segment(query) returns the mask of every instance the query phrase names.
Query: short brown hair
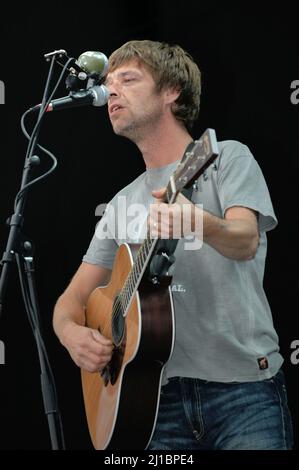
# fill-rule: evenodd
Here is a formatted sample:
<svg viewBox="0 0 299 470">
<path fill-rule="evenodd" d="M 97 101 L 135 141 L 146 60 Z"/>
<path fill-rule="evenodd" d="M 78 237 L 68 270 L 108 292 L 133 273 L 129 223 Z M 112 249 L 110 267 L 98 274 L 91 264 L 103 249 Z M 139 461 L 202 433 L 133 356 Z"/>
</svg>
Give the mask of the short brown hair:
<svg viewBox="0 0 299 470">
<path fill-rule="evenodd" d="M 180 90 L 180 94 L 175 103 L 173 110 L 174 115 L 178 120 L 183 121 L 188 130 L 191 130 L 199 112 L 201 87 L 201 74 L 198 67 L 190 55 L 178 45 L 171 45 L 161 42 L 146 40 L 134 40 L 126 43 L 112 53 L 109 59 L 109 70 L 111 72 L 124 63 L 134 59 L 138 59 L 148 67 L 156 83 L 158 92 L 164 88 L 171 87 Z"/>
</svg>

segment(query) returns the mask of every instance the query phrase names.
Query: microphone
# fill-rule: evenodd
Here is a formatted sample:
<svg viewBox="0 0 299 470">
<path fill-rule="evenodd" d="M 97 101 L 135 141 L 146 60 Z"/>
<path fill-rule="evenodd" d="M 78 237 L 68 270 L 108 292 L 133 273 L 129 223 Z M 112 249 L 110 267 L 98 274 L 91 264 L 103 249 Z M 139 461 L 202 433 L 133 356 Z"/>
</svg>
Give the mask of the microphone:
<svg viewBox="0 0 299 470">
<path fill-rule="evenodd" d="M 107 74 L 108 68 L 108 59 L 104 53 L 97 51 L 87 51 L 82 53 L 77 60 L 73 59 L 73 66 L 69 69 L 70 73 L 66 80 L 66 86 L 68 90 L 77 91 L 83 88 L 89 88 L 93 86 L 98 85 L 101 83 L 103 77 Z"/>
<path fill-rule="evenodd" d="M 100 78 L 106 75 L 108 68 L 108 59 L 102 52 L 94 51 L 86 51 L 80 55 L 77 61 L 75 62 L 82 70 L 88 74 L 96 75 Z"/>
<path fill-rule="evenodd" d="M 91 105 L 99 107 L 104 105 L 108 102 L 109 96 L 109 92 L 107 87 L 103 85 L 99 86 L 98 85 L 89 88 L 85 90 L 80 90 L 76 92 L 72 92 L 67 96 L 60 98 L 52 100 L 45 111 L 48 112 L 75 107 Z M 37 110 L 41 108 L 41 103 L 32 108 L 32 110 Z"/>
</svg>

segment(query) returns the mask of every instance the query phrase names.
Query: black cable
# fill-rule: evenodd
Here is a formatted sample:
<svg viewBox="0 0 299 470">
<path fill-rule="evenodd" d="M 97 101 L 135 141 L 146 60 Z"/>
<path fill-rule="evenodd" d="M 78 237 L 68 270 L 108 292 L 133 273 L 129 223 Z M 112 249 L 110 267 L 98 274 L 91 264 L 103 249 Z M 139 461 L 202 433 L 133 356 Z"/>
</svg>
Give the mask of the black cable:
<svg viewBox="0 0 299 470">
<path fill-rule="evenodd" d="M 53 56 L 45 88 L 44 93 L 40 107 L 39 112 L 38 119 L 35 126 L 33 131 L 30 137 L 30 141 L 27 149 L 26 158 L 28 157 L 33 139 L 38 130 L 42 120 L 51 101 L 61 81 L 66 70 L 68 65 L 73 59 L 68 60 L 63 68 L 54 88 L 49 97 L 46 103 L 46 96 L 48 92 L 49 84 L 49 79 L 52 73 L 55 56 Z M 32 107 L 34 108 L 30 108 L 30 111 L 36 111 L 36 106 Z"/>
<path fill-rule="evenodd" d="M 36 135 L 39 130 L 40 125 L 45 111 L 45 105 L 50 85 L 50 81 L 52 76 L 55 62 L 55 55 L 53 55 L 52 58 L 45 86 L 41 104 L 39 110 L 38 118 L 34 129 L 30 138 L 29 143 L 27 149 L 25 160 L 26 161 L 30 156 L 32 148 L 34 148 L 36 143 Z"/>
<path fill-rule="evenodd" d="M 31 181 L 24 186 L 17 194 L 15 198 L 14 207 L 14 211 L 16 212 L 17 205 L 20 198 L 25 191 L 31 186 L 42 180 L 51 174 L 56 168 L 57 164 L 57 160 L 55 156 L 50 151 L 38 144 L 37 145 L 40 149 L 41 150 L 52 159 L 53 163 L 51 167 L 51 168 L 41 175 Z M 23 115 L 21 120 L 21 124 L 22 130 L 25 136 L 29 138 L 30 138 L 29 134 L 27 132 L 24 124 L 24 120 L 27 114 L 33 110 L 29 109 Z M 27 157 L 27 164 L 31 164 Z"/>
<path fill-rule="evenodd" d="M 23 113 L 21 120 L 21 125 L 22 131 L 25 136 L 29 141 L 26 154 L 26 162 L 30 165 L 30 161 L 29 157 L 33 143 L 34 138 L 39 130 L 42 120 L 46 113 L 46 111 L 61 81 L 66 70 L 68 65 L 73 59 L 69 59 L 66 63 L 62 71 L 50 96 L 47 101 L 41 109 L 39 116 L 31 135 L 30 136 L 25 127 L 25 117 L 30 113 L 35 110 L 36 107 L 30 108 Z M 38 177 L 32 180 L 23 187 L 17 194 L 15 198 L 14 207 L 15 212 L 16 210 L 17 204 L 22 194 L 31 186 L 42 180 L 51 174 L 55 169 L 57 165 L 57 160 L 55 156 L 48 150 L 41 146 L 42 145 L 37 144 L 37 146 L 53 160 L 53 164 L 51 168 L 46 172 Z"/>
</svg>

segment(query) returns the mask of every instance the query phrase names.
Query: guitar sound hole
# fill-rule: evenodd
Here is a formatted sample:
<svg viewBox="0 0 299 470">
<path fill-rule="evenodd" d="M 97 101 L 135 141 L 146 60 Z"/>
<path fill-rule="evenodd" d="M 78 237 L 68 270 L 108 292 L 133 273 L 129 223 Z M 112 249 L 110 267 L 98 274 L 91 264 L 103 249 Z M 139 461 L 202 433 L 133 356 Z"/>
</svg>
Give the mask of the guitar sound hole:
<svg viewBox="0 0 299 470">
<path fill-rule="evenodd" d="M 114 301 L 113 309 L 112 322 L 112 333 L 114 344 L 117 346 L 119 346 L 123 339 L 124 335 L 125 325 L 125 321 L 123 309 L 119 296 L 117 296 Z"/>
</svg>

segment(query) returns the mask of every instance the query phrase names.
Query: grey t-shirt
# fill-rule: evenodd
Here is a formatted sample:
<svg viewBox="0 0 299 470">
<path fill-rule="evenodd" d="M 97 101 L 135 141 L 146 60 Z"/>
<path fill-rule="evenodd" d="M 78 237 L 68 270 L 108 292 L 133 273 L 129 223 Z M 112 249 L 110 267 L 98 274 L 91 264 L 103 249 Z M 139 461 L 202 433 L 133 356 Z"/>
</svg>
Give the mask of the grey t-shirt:
<svg viewBox="0 0 299 470">
<path fill-rule="evenodd" d="M 164 382 L 168 377 L 183 376 L 223 382 L 239 382 L 261 380 L 273 376 L 281 366 L 283 359 L 279 352 L 278 338 L 273 325 L 271 312 L 263 287 L 263 279 L 267 244 L 266 231 L 273 229 L 277 223 L 266 183 L 260 168 L 247 146 L 235 141 L 218 142 L 219 155 L 215 161 L 198 180 L 197 188 L 193 190 L 192 201 L 203 205 L 204 210 L 222 218 L 229 207 L 236 206 L 243 206 L 257 211 L 260 236 L 259 246 L 255 258 L 245 261 L 239 261 L 227 258 L 205 243 L 198 250 L 184 250 L 184 240 L 180 240 L 175 253 L 176 261 L 173 271 L 172 290 L 174 304 L 176 333 L 173 353 L 164 370 Z M 118 233 L 121 217 L 125 217 L 125 224 L 129 225 L 134 214 L 127 210 L 133 204 L 141 204 L 148 208 L 153 199 L 150 191 L 166 186 L 178 163 L 178 161 L 164 167 L 147 170 L 114 197 L 99 223 L 83 261 L 112 269 L 115 255 L 119 245 L 125 241 L 129 243 L 143 241 L 138 238 L 142 232 L 142 227 L 146 227 L 146 212 L 140 215 L 138 229 L 130 233 Z"/>
</svg>

